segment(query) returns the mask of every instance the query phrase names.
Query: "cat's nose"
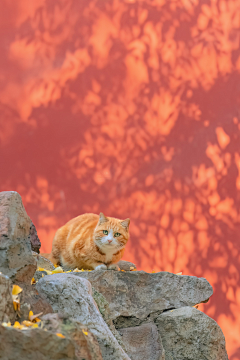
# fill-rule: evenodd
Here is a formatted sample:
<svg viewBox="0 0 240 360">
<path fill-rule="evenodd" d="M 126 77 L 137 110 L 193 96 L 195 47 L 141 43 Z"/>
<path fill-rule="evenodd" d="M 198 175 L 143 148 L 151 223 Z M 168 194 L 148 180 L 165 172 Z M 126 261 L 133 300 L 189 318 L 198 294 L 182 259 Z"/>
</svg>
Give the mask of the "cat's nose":
<svg viewBox="0 0 240 360">
<path fill-rule="evenodd" d="M 109 239 L 108 242 L 111 243 L 113 241 Z"/>
</svg>

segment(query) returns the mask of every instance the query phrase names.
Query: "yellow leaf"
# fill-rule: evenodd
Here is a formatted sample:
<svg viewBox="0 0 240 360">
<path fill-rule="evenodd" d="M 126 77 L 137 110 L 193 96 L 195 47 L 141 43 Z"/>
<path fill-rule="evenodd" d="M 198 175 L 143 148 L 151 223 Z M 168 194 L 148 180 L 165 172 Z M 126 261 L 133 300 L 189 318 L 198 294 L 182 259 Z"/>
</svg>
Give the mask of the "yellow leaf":
<svg viewBox="0 0 240 360">
<path fill-rule="evenodd" d="M 34 325 L 35 324 L 30 321 L 24 320 L 23 322 L 22 320 L 22 325 L 27 326 L 25 327 L 30 327 Z"/>
<path fill-rule="evenodd" d="M 32 328 L 38 328 L 38 324 L 36 323 L 35 322 L 32 326 Z"/>
<path fill-rule="evenodd" d="M 46 269 L 39 267 L 38 269 L 37 267 L 37 271 L 43 271 L 47 273 L 47 275 L 51 275 L 52 273 L 53 272 Z M 42 275 L 43 275 L 43 274 L 42 273 Z"/>
<path fill-rule="evenodd" d="M 29 320 L 32 315 L 33 317 L 33 311 L 29 311 Z"/>
<path fill-rule="evenodd" d="M 155 273 L 155 270 L 153 270 L 152 273 Z"/>
<path fill-rule="evenodd" d="M 86 335 L 88 335 L 88 332 L 83 330 L 81 331 Z"/>
<path fill-rule="evenodd" d="M 21 329 L 23 328 L 23 325 L 22 325 L 17 321 L 16 320 L 13 326 L 14 328 Z"/>
<path fill-rule="evenodd" d="M 134 267 L 130 267 L 130 271 L 136 269 Z"/>
<path fill-rule="evenodd" d="M 31 284 L 31 285 L 36 283 L 36 280 L 33 278 L 32 277 Z"/>
<path fill-rule="evenodd" d="M 65 336 L 60 333 L 56 333 L 57 336 L 61 338 L 65 338 Z"/>
<path fill-rule="evenodd" d="M 13 306 L 15 311 L 21 310 L 20 309 L 20 304 L 18 300 L 13 300 Z"/>
<path fill-rule="evenodd" d="M 9 327 L 10 326 L 11 328 L 11 322 L 5 323 L 7 322 L 3 322 L 1 325 L 5 327 Z"/>
<path fill-rule="evenodd" d="M 23 289 L 17 285 L 13 285 L 12 291 L 12 295 L 17 295 L 22 292 Z"/>
<path fill-rule="evenodd" d="M 33 312 L 31 310 L 29 313 L 29 320 L 33 322 L 37 322 L 42 321 L 37 317 L 40 316 L 44 313 L 42 312 L 38 314 L 34 315 L 33 316 Z"/>
<path fill-rule="evenodd" d="M 60 266 L 56 268 L 52 271 L 52 274 L 61 273 L 63 273 L 63 270 L 61 266 Z"/>
<path fill-rule="evenodd" d="M 58 266 L 58 264 L 54 264 L 54 267 L 57 268 Z"/>
<path fill-rule="evenodd" d="M 178 272 L 180 273 L 176 273 L 176 275 L 182 275 L 182 272 Z"/>
</svg>

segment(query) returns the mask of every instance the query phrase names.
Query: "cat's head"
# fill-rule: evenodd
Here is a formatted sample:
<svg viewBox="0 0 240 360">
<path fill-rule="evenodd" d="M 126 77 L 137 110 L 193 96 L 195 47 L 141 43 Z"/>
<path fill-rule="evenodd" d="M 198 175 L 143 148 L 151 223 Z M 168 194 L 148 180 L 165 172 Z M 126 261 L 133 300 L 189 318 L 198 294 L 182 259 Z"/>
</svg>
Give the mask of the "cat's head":
<svg viewBox="0 0 240 360">
<path fill-rule="evenodd" d="M 130 219 L 122 220 L 117 219 L 109 217 L 105 217 L 103 213 L 100 213 L 98 223 L 95 229 L 94 236 L 94 240 L 97 246 L 105 252 L 109 250 L 120 250 L 124 248 L 129 238 L 129 229 Z"/>
</svg>

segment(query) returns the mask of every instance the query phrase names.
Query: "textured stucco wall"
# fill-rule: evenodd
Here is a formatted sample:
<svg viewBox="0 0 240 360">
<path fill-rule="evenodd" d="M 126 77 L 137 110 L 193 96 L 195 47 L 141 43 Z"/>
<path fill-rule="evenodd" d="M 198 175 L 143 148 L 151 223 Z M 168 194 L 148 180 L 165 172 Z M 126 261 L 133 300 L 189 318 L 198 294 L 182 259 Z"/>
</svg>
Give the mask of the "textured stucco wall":
<svg viewBox="0 0 240 360">
<path fill-rule="evenodd" d="M 163 270 L 206 277 L 214 287 L 214 296 L 203 310 L 217 321 L 224 331 L 231 360 L 240 359 L 240 285 L 239 274 L 240 252 L 240 93 L 239 9 L 238 0 L 173 0 L 132 1 L 116 0 L 61 0 L 57 1 L 34 0 L 1 0 L 0 20 L 0 190 L 16 190 L 21 194 L 26 209 L 36 226 L 43 245 L 42 252 L 50 251 L 52 238 L 57 228 L 73 217 L 85 212 L 103 212 L 107 215 L 131 219 L 131 237 L 125 257 L 146 271 Z"/>
</svg>

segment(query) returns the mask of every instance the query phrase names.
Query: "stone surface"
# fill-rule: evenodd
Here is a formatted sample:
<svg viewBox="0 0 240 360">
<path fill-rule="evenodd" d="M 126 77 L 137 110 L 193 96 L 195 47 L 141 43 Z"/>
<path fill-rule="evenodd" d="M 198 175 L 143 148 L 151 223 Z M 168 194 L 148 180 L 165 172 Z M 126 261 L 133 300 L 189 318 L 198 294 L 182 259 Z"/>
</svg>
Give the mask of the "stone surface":
<svg viewBox="0 0 240 360">
<path fill-rule="evenodd" d="M 55 268 L 52 262 L 39 254 L 33 251 L 32 250 L 32 254 L 35 259 L 36 259 L 37 263 L 37 268 L 43 268 L 50 271 L 54 270 Z"/>
<path fill-rule="evenodd" d="M 138 319 L 145 319 L 148 315 L 158 311 L 186 306 L 192 306 L 199 303 L 204 302 L 212 295 L 213 291 L 211 286 L 206 279 L 189 276 L 181 276 L 166 272 L 162 272 L 151 274 L 141 271 L 125 272 L 109 270 L 93 270 L 95 271 L 74 273 L 79 277 L 89 280 L 94 288 L 104 296 L 109 304 L 111 315 L 113 320 L 119 317 L 134 317 Z M 124 325 L 124 323 L 122 327 L 129 327 Z"/>
<path fill-rule="evenodd" d="M 34 314 L 43 313 L 44 315 L 49 313 L 53 313 L 53 310 L 49 302 L 42 296 L 38 292 L 35 286 L 36 285 L 20 284 L 23 290 L 19 295 L 21 307 L 20 305 L 20 319 L 21 321 L 27 319 L 28 319 L 28 314 L 30 310 L 32 310 Z"/>
<path fill-rule="evenodd" d="M 37 291 L 44 295 L 53 308 L 54 312 L 63 314 L 71 319 L 78 321 L 89 329 L 97 339 L 100 345 L 102 355 L 105 360 L 111 360 L 120 359 L 129 360 L 129 358 L 121 347 L 103 319 L 92 296 L 91 284 L 85 279 L 80 278 L 72 274 L 55 274 L 53 275 L 45 276 L 39 280 L 36 286 Z"/>
<path fill-rule="evenodd" d="M 12 284 L 10 280 L 6 275 L 0 274 L 0 322 L 3 322 L 14 321 L 15 317 L 15 312 L 13 307 L 12 294 Z"/>
<path fill-rule="evenodd" d="M 14 360 L 18 359 L 25 360 L 34 360 L 32 359 L 41 360 L 81 360 L 75 354 L 75 346 L 73 341 L 67 338 L 62 338 L 56 335 L 41 329 L 35 329 L 19 330 L 12 327 L 4 327 L 0 325 L 0 358 L 3 360 Z"/>
<path fill-rule="evenodd" d="M 130 271 L 133 270 L 129 268 L 133 268 L 136 269 L 136 265 L 133 263 L 127 261 L 121 260 L 118 263 L 118 265 L 121 271 L 122 270 L 126 271 Z"/>
<path fill-rule="evenodd" d="M 69 319 L 63 316 L 59 316 L 59 314 L 50 314 L 44 315 L 41 319 L 43 328 L 54 333 L 60 333 L 66 337 L 74 341 L 75 347 L 75 353 L 78 359 L 91 360 L 103 360 L 100 348 L 98 343 L 95 337 L 89 330 L 89 329 L 83 326 L 78 322 Z"/>
<path fill-rule="evenodd" d="M 14 281 L 19 281 L 30 282 L 36 269 L 36 261 L 32 255 L 31 250 L 30 235 L 31 221 L 25 210 L 20 195 L 16 192 L 12 191 L 0 192 L 0 271 Z"/>
<path fill-rule="evenodd" d="M 158 331 L 156 325 L 152 323 L 147 323 L 149 324 L 144 324 L 140 326 L 121 329 L 119 331 L 122 337 L 122 340 L 125 345 L 126 351 L 129 356 L 131 360 L 144 360 L 148 359 L 155 360 L 165 360 L 164 351 L 161 340 L 159 336 Z"/>
<path fill-rule="evenodd" d="M 228 358 L 225 348 L 225 338 L 220 328 L 216 322 L 205 314 L 198 310 L 192 307 L 185 307 L 183 308 L 165 312 L 163 314 L 159 315 L 155 322 L 162 339 L 163 346 L 165 350 L 165 354 L 166 360 L 170 360 L 174 359 L 181 360 L 227 360 Z"/>
<path fill-rule="evenodd" d="M 35 252 L 35 253 L 39 253 L 39 249 L 41 248 L 41 243 L 39 238 L 37 232 L 35 225 L 31 222 L 30 229 L 29 238 L 31 245 L 31 250 Z"/>
</svg>

